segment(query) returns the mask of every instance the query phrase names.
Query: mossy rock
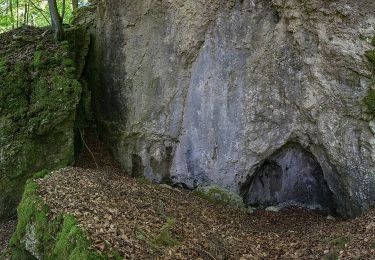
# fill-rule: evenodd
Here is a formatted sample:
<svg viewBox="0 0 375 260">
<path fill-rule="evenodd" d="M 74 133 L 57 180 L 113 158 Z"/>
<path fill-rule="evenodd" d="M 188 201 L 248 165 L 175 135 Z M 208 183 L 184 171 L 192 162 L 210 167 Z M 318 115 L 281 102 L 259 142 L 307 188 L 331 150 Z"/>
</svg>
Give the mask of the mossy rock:
<svg viewBox="0 0 375 260">
<path fill-rule="evenodd" d="M 365 55 L 369 61 L 373 64 L 374 67 L 375 65 L 375 50 L 369 50 L 371 51 L 366 51 Z"/>
<path fill-rule="evenodd" d="M 45 169 L 50 170 L 66 166 L 72 163 L 74 159 L 74 133 L 77 105 L 80 100 L 82 88 L 80 83 L 75 78 L 76 74 L 75 65 L 72 59 L 73 55 L 69 50 L 69 46 L 65 44 L 57 44 L 52 40 L 44 45 L 37 45 L 31 42 L 27 50 L 35 48 L 32 56 L 28 59 L 22 48 L 7 48 L 0 60 L 0 191 L 0 219 L 14 215 L 22 194 L 25 182 L 35 172 Z"/>
<path fill-rule="evenodd" d="M 364 100 L 365 103 L 368 109 L 371 114 L 375 114 L 375 90 L 370 89 L 367 94 L 367 95 Z"/>
<path fill-rule="evenodd" d="M 47 206 L 38 195 L 38 184 L 30 179 L 27 183 L 22 200 L 18 208 L 18 222 L 16 230 L 12 237 L 8 249 L 0 259 L 48 259 L 62 259 L 82 260 L 91 259 L 110 259 L 107 255 L 98 253 L 90 248 L 92 244 L 86 232 L 81 229 L 73 216 L 64 214 L 53 215 Z M 41 171 L 34 178 L 45 176 L 46 171 Z M 114 259 L 119 259 L 118 254 L 114 254 Z"/>
<path fill-rule="evenodd" d="M 210 185 L 212 186 L 198 187 L 198 188 L 194 190 L 193 194 L 200 197 L 205 199 L 212 203 L 226 206 L 234 208 L 240 209 L 241 211 L 248 212 L 247 208 L 244 203 L 242 198 L 237 194 L 226 189 L 222 187 L 214 185 Z"/>
<path fill-rule="evenodd" d="M 364 103 L 365 103 L 368 109 L 368 111 L 371 115 L 375 115 L 375 90 L 371 89 L 369 89 L 367 95 L 364 99 Z M 366 51 L 365 55 L 369 61 L 370 61 L 373 66 L 375 72 L 375 48 L 374 50 Z M 375 35 L 372 39 L 371 43 L 375 46 Z"/>
</svg>

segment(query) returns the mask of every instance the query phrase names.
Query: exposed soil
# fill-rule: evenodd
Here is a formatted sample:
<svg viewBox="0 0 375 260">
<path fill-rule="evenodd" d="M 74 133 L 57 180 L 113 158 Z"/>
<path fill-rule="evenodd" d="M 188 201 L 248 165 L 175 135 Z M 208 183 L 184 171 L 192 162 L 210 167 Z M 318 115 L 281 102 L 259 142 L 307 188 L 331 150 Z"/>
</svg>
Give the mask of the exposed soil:
<svg viewBox="0 0 375 260">
<path fill-rule="evenodd" d="M 260 210 L 253 214 L 242 213 L 237 210 L 211 204 L 187 191 L 148 183 L 128 177 L 121 171 L 107 153 L 99 152 L 105 147 L 99 142 L 90 142 L 95 157 L 99 168 L 93 167 L 89 154 L 83 155 L 78 163 L 82 168 L 86 162 L 90 169 L 71 167 L 54 172 L 46 179 L 37 181 L 41 184 L 40 194 L 54 213 L 64 212 L 74 215 L 82 228 L 88 232 L 94 242 L 94 248 L 100 252 L 113 248 L 129 259 L 285 259 L 335 259 L 339 258 L 352 259 L 375 259 L 375 210 L 371 210 L 365 215 L 349 221 L 330 219 L 313 211 L 298 209 L 286 209 L 279 212 L 269 212 Z"/>
</svg>

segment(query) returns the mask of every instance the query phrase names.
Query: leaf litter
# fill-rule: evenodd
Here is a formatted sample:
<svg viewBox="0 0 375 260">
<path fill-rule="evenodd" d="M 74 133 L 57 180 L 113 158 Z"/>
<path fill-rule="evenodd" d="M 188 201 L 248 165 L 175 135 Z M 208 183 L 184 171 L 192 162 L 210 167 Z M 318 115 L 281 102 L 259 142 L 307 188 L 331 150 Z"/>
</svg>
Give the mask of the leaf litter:
<svg viewBox="0 0 375 260">
<path fill-rule="evenodd" d="M 356 258 L 367 259 L 375 259 L 375 210 L 354 219 L 346 221 L 325 216 L 316 211 L 294 208 L 285 209 L 278 212 L 259 210 L 252 214 L 245 213 L 223 206 L 212 204 L 186 190 L 168 188 L 164 185 L 150 184 L 130 177 L 123 172 L 105 149 L 102 143 L 91 140 L 89 143 L 100 166 L 97 170 L 90 161 L 90 156 L 84 153 L 77 163 L 77 167 L 69 167 L 51 173 L 47 179 L 39 179 L 41 196 L 48 205 L 53 213 L 66 213 L 74 215 L 82 228 L 89 233 L 93 242 L 93 248 L 100 252 L 115 249 L 126 259 L 323 259 L 352 259 Z"/>
</svg>

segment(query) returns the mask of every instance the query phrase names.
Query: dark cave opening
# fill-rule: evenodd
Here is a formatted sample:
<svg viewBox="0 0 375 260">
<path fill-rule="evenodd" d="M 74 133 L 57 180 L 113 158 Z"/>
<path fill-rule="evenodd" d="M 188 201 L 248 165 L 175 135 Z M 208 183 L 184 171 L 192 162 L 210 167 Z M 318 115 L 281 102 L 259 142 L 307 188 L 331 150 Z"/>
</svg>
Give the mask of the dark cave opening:
<svg viewBox="0 0 375 260">
<path fill-rule="evenodd" d="M 312 153 L 306 150 L 300 145 L 296 143 L 289 143 L 278 150 L 263 162 L 251 177 L 241 188 L 245 203 L 250 206 L 262 207 L 275 206 L 284 207 L 295 206 L 313 209 L 318 209 L 333 213 L 335 206 L 333 195 L 324 178 L 323 170 Z"/>
</svg>

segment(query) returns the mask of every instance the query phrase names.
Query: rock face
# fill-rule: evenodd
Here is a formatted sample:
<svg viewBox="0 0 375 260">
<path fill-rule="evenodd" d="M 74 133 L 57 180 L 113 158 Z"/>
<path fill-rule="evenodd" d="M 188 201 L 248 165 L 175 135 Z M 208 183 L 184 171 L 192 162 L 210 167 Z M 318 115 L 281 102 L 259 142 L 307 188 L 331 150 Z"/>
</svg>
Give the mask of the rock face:
<svg viewBox="0 0 375 260">
<path fill-rule="evenodd" d="M 353 216 L 368 208 L 375 200 L 375 149 L 375 140 L 370 126 L 373 118 L 363 101 L 373 83 L 371 66 L 363 53 L 371 48 L 370 37 L 375 34 L 375 2 L 371 0 L 350 1 L 296 0 L 177 0 L 119 1 L 102 0 L 98 6 L 97 37 L 92 64 L 96 64 L 97 74 L 92 80 L 96 85 L 94 93 L 96 115 L 104 136 L 126 170 L 135 175 L 141 174 L 156 181 L 169 181 L 190 188 L 212 184 L 217 184 L 239 193 L 259 168 L 277 151 L 287 143 L 297 143 L 307 153 L 312 155 L 321 169 L 324 181 L 332 193 L 338 212 L 344 216 Z"/>
</svg>

